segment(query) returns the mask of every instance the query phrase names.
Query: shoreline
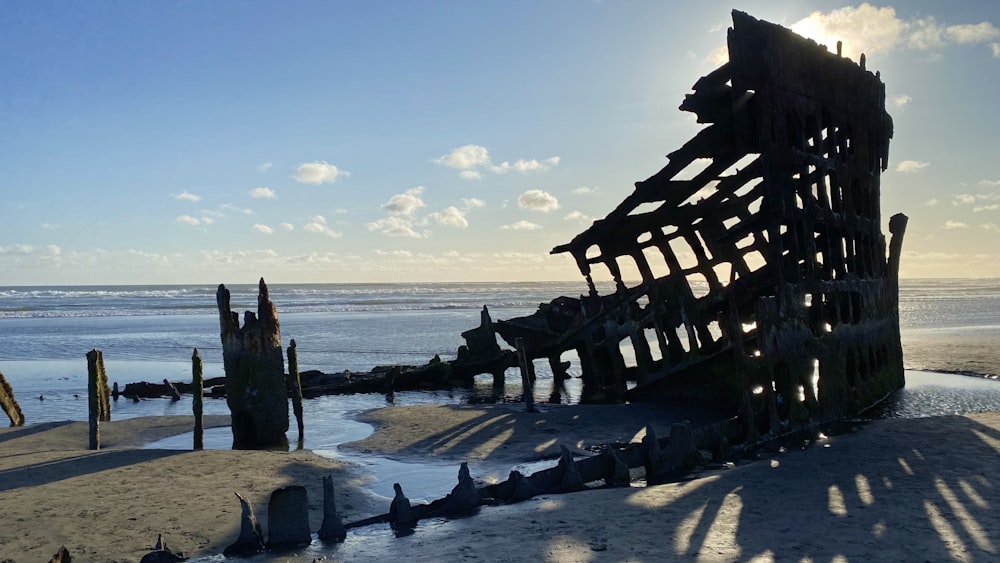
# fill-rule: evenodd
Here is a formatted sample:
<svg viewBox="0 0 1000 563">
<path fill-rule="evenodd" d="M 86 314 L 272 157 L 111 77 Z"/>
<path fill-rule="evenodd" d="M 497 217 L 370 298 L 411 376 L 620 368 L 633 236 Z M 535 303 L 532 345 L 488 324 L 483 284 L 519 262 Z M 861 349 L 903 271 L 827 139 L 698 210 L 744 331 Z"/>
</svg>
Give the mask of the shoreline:
<svg viewBox="0 0 1000 563">
<path fill-rule="evenodd" d="M 860 559 L 877 551 L 891 560 L 990 558 L 1000 553 L 1000 531 L 990 527 L 990 507 L 1000 505 L 1000 478 L 985 472 L 1000 453 L 1000 411 L 975 414 L 871 421 L 859 432 L 833 436 L 806 448 L 792 448 L 731 469 L 695 475 L 690 480 L 653 487 L 586 491 L 567 495 L 545 495 L 519 504 L 484 508 L 468 519 L 422 521 L 413 537 L 393 538 L 384 525 L 351 531 L 346 543 L 331 548 L 318 544 L 282 559 L 307 562 L 321 556 L 365 561 L 399 556 L 421 561 L 461 559 L 650 560 L 669 554 L 676 558 L 726 561 L 770 554 L 774 559 L 847 557 Z M 0 536 L 0 556 L 16 562 L 46 560 L 63 544 L 80 560 L 134 562 L 150 550 L 160 532 L 171 548 L 199 558 L 217 556 L 237 535 L 240 510 L 232 491 L 246 495 L 266 531 L 266 499 L 273 489 L 289 484 L 306 485 L 310 499 L 310 526 L 316 531 L 322 518 L 320 477 L 333 473 L 339 511 L 345 523 L 383 513 L 387 508 L 366 493 L 363 475 L 348 462 L 329 459 L 309 451 L 155 450 L 137 449 L 151 437 L 190 431 L 191 416 L 159 416 L 121 420 L 101 426 L 107 448 L 96 452 L 85 450 L 87 423 L 47 423 L 0 430 L 0 501 L 6 509 Z M 657 412 L 595 406 L 551 408 L 542 413 L 517 412 L 508 405 L 479 405 L 467 409 L 427 405 L 387 408 L 361 413 L 361 418 L 378 418 L 374 434 L 346 448 L 410 459 L 505 463 L 545 456 L 554 439 L 585 450 L 592 428 L 627 441 L 638 440 L 626 429 L 650 421 Z M 214 416 L 212 426 L 224 425 L 226 417 Z"/>
</svg>

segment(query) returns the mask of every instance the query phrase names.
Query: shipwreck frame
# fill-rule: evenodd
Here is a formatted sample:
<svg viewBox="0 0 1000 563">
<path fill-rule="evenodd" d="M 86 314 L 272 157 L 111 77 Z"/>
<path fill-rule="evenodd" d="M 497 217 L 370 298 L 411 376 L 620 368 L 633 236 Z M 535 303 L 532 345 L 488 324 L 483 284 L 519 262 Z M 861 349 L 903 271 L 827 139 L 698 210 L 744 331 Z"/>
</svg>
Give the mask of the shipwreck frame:
<svg viewBox="0 0 1000 563">
<path fill-rule="evenodd" d="M 890 245 L 881 231 L 880 174 L 886 169 L 893 122 L 885 108 L 885 87 L 878 74 L 866 70 L 864 54 L 858 64 L 780 26 L 735 11 L 728 35 L 729 61 L 698 80 L 679 108 L 708 125 L 668 157 L 669 164 L 636 187 L 611 213 L 551 253 L 572 255 L 590 290 L 581 298 L 561 297 L 543 305 L 531 316 L 494 322 L 494 329 L 511 345 L 520 337 L 530 358 L 548 358 L 558 379 L 563 352 L 577 352 L 584 382 L 583 402 L 677 399 L 748 415 L 749 430 L 765 433 L 789 422 L 819 421 L 855 415 L 904 385 L 898 317 L 898 269 L 906 217 L 898 213 L 889 220 Z M 612 295 L 599 295 L 592 277 L 594 268 L 606 268 L 617 288 Z M 642 280 L 629 285 L 622 271 L 638 271 Z"/>
</svg>

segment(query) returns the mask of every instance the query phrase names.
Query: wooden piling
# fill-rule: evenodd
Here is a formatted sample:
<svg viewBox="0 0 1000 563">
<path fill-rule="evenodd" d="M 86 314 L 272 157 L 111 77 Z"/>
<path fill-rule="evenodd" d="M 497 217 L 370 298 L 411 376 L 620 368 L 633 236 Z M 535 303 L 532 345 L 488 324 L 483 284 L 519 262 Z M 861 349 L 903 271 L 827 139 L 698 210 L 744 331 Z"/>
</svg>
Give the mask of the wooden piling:
<svg viewBox="0 0 1000 563">
<path fill-rule="evenodd" d="M 197 348 L 195 348 L 192 357 L 192 383 L 194 426 L 193 449 L 200 450 L 204 448 L 203 404 L 203 362 Z"/>
<path fill-rule="evenodd" d="M 523 385 L 526 408 L 527 412 L 536 412 L 533 395 L 533 367 L 531 361 L 527 356 L 523 337 L 517 337 L 515 341 Z"/>
<path fill-rule="evenodd" d="M 300 446 L 304 439 L 304 425 L 301 382 L 297 361 L 297 354 L 296 341 L 292 339 L 287 350 L 289 372 L 289 376 L 291 380 L 291 386 L 293 410 L 296 419 L 298 431 L 298 439 Z"/>
<path fill-rule="evenodd" d="M 100 449 L 100 435 L 99 426 L 102 416 L 102 403 L 99 371 L 103 366 L 101 350 L 93 349 L 85 355 L 88 362 L 88 395 L 89 449 L 94 450 Z"/>
<path fill-rule="evenodd" d="M 96 362 L 98 377 L 99 416 L 101 422 L 111 422 L 111 410 L 110 399 L 111 389 L 108 384 L 108 379 L 103 359 L 103 355 L 99 349 Z"/>
</svg>

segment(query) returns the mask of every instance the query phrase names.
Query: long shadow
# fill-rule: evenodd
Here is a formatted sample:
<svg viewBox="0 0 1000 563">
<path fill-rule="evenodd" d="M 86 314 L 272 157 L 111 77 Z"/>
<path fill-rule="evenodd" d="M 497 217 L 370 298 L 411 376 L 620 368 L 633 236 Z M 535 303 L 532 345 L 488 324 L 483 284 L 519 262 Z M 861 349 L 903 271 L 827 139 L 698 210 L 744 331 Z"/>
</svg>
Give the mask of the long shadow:
<svg viewBox="0 0 1000 563">
<path fill-rule="evenodd" d="M 0 492 L 26 487 L 34 487 L 77 477 L 150 461 L 189 452 L 182 450 L 158 450 L 137 449 L 133 450 L 121 450 L 97 451 L 54 461 L 36 463 L 0 471 Z"/>
<path fill-rule="evenodd" d="M 422 455 L 444 455 L 457 460 L 465 459 L 475 450 L 507 433 L 510 435 L 494 443 L 494 452 L 484 456 L 483 462 L 495 461 L 507 441 L 517 437 L 565 444 L 566 435 L 573 432 L 574 419 L 545 412 L 544 407 L 540 413 L 528 413 L 521 410 L 491 410 L 468 420 L 456 423 L 407 447 L 410 452 L 418 452 Z M 578 409 L 592 409 L 629 408 L 631 412 L 622 411 L 622 415 L 635 422 L 635 428 L 629 429 L 630 433 L 638 432 L 651 420 L 655 420 L 658 432 L 669 432 L 672 423 L 692 419 L 691 412 L 673 407 L 655 410 L 646 405 L 586 406 L 577 406 L 562 413 L 586 415 Z M 613 440 L 613 435 L 595 435 L 591 437 L 597 442 Z M 724 420 L 723 415 L 712 412 L 712 417 L 698 422 Z M 466 407 L 454 407 L 459 410 Z M 520 461 L 534 461 L 527 459 Z"/>
<path fill-rule="evenodd" d="M 73 424 L 73 421 L 57 421 L 55 422 L 50 422 L 34 424 L 27 426 L 19 427 L 0 433 L 0 443 L 28 436 L 63 426 Z"/>
<path fill-rule="evenodd" d="M 877 421 L 856 435 L 839 436 L 801 451 L 792 451 L 736 468 L 711 479 L 664 486 L 678 489 L 670 495 L 659 495 L 656 487 L 625 492 L 620 510 L 611 510 L 605 517 L 621 529 L 644 530 L 631 536 L 650 539 L 625 546 L 606 530 L 605 522 L 576 501 L 531 517 L 550 527 L 549 533 L 583 546 L 603 542 L 611 560 L 622 554 L 634 559 L 705 560 L 765 560 L 786 561 L 819 560 L 963 561 L 1000 560 L 1000 528 L 995 527 L 995 509 L 1000 506 L 1000 483 L 990 470 L 1000 455 L 1000 431 L 958 415 L 900 421 Z M 533 556 L 545 558 L 552 545 Z"/>
</svg>

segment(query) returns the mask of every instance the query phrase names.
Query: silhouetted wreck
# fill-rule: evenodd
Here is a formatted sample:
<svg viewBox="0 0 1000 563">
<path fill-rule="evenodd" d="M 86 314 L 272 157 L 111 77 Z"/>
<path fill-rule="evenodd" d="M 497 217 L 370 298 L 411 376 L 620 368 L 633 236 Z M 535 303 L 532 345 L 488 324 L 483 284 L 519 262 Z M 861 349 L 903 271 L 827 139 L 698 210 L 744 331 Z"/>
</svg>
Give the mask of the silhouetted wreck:
<svg viewBox="0 0 1000 563">
<path fill-rule="evenodd" d="M 669 164 L 636 187 L 616 209 L 552 253 L 571 253 L 590 288 L 587 296 L 556 298 L 531 316 L 495 322 L 495 329 L 509 344 L 521 337 L 531 358 L 546 358 L 556 367 L 567 350 L 578 354 L 584 383 L 582 402 L 595 402 L 674 398 L 748 414 L 750 427 L 766 433 L 782 420 L 815 421 L 855 415 L 904 385 L 898 318 L 898 267 L 906 216 L 891 217 L 888 255 L 880 217 L 880 173 L 886 169 L 893 123 L 885 108 L 885 88 L 879 77 L 853 62 L 785 29 L 735 10 L 728 35 L 729 61 L 697 81 L 680 107 L 708 125 L 669 157 Z M 606 268 L 617 287 L 612 295 L 599 295 L 591 275 L 594 268 Z M 621 272 L 637 271 L 642 281 L 629 285 Z"/>
</svg>

